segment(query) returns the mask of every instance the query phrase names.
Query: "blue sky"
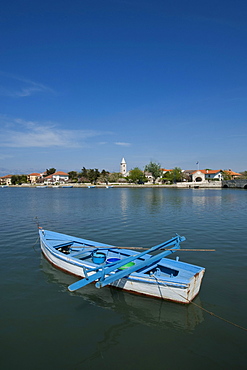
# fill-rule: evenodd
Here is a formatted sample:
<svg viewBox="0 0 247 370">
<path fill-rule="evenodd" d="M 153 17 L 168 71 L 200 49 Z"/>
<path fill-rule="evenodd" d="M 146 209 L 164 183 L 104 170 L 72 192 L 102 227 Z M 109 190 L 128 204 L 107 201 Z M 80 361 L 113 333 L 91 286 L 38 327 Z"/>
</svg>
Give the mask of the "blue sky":
<svg viewBox="0 0 247 370">
<path fill-rule="evenodd" d="M 39 172 L 52 167 L 65 171 L 75 170 L 80 171 L 82 167 L 119 171 L 120 159 L 125 158 L 129 169 L 136 167 L 142 168 L 151 161 L 159 162 L 163 168 L 197 169 L 196 162 L 199 161 L 200 168 L 247 170 L 247 72 L 247 2 L 240 0 L 189 1 L 183 0 L 52 0 L 14 0 L 10 2 L 5 1 L 1 5 L 0 28 L 0 175 Z"/>
</svg>

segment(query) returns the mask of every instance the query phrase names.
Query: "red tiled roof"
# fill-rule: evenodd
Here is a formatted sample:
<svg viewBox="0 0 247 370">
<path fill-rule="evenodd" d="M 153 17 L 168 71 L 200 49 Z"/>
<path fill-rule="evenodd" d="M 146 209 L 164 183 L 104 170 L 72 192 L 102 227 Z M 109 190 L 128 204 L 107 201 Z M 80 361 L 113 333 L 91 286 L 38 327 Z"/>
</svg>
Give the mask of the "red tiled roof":
<svg viewBox="0 0 247 370">
<path fill-rule="evenodd" d="M 32 173 L 27 176 L 41 176 L 41 174 L 39 173 Z"/>
<path fill-rule="evenodd" d="M 57 175 L 62 176 L 70 176 L 68 174 L 62 171 L 57 171 L 59 172 L 56 172 L 52 175 L 56 175 L 55 176 Z"/>
<path fill-rule="evenodd" d="M 202 173 L 207 174 L 213 174 L 221 172 L 221 170 L 201 170 Z"/>
<path fill-rule="evenodd" d="M 223 170 L 197 170 L 191 173 L 193 173 L 193 174 L 199 171 L 200 172 L 204 174 L 215 174 L 220 172 Z"/>
<path fill-rule="evenodd" d="M 224 171 L 224 172 L 232 176 L 240 176 L 242 175 L 231 170 L 228 170 Z"/>
<path fill-rule="evenodd" d="M 0 177 L 3 179 L 10 178 L 14 175 L 7 175 Z"/>
<path fill-rule="evenodd" d="M 66 173 L 61 171 L 57 171 L 59 172 L 56 172 L 50 175 L 46 176 L 45 175 L 45 179 L 53 178 L 53 176 L 70 176 Z"/>
</svg>

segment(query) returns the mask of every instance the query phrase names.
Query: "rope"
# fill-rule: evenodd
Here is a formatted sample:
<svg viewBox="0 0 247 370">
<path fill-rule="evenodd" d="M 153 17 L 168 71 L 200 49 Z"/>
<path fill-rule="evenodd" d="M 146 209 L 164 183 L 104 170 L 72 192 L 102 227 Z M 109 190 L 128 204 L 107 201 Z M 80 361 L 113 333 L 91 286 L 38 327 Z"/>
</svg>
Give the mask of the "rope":
<svg viewBox="0 0 247 370">
<path fill-rule="evenodd" d="M 39 240 L 39 237 L 38 237 L 35 242 L 33 246 L 32 247 L 35 252 L 38 253 L 36 249 L 35 248 L 36 245 Z"/>
<path fill-rule="evenodd" d="M 170 289 L 175 293 L 181 297 L 185 299 L 190 303 L 207 313 L 225 322 L 238 328 L 242 330 L 247 331 L 247 328 L 244 327 L 231 321 L 224 318 L 216 314 L 211 311 L 208 310 L 184 297 L 169 286 L 166 284 L 162 282 L 162 284 L 166 286 L 166 287 Z M 157 283 L 161 285 L 159 282 L 159 280 L 153 275 L 157 282 Z"/>
<path fill-rule="evenodd" d="M 247 328 L 244 327 L 224 318 L 202 307 L 191 301 L 188 301 L 197 307 L 204 311 L 212 316 L 213 316 L 236 327 L 245 331 L 247 331 Z"/>
</svg>

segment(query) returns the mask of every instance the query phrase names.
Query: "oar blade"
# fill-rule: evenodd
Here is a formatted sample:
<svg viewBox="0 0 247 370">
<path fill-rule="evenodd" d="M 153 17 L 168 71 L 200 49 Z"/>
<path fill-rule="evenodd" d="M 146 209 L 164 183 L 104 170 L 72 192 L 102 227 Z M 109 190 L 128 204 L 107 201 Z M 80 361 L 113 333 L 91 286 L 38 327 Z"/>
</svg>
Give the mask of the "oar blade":
<svg viewBox="0 0 247 370">
<path fill-rule="evenodd" d="M 91 283 L 99 278 L 102 274 L 102 272 L 98 272 L 93 274 L 87 278 L 84 278 L 72 284 L 68 287 L 68 290 L 72 292 L 73 291 L 77 290 Z"/>
<path fill-rule="evenodd" d="M 90 283 L 87 279 L 84 278 L 72 284 L 68 287 L 68 290 L 72 292 L 77 290 L 81 288 Z M 86 281 L 86 285 L 85 283 Z"/>
</svg>

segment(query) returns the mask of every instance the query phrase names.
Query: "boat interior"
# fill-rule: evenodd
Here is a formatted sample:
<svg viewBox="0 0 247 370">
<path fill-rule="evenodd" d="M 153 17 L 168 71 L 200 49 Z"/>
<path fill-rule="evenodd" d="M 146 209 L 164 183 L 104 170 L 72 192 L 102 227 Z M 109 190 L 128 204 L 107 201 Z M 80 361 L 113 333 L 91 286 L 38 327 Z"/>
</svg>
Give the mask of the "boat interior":
<svg viewBox="0 0 247 370">
<path fill-rule="evenodd" d="M 99 249 L 92 246 L 86 245 L 80 245 L 72 243 L 63 244 L 54 248 L 65 255 L 70 255 L 74 258 L 80 260 L 86 260 L 91 263 L 97 264 L 100 266 L 104 265 L 109 266 L 109 264 L 113 264 L 118 262 L 123 259 L 135 254 L 135 251 L 125 250 L 120 250 L 116 248 L 108 249 L 110 248 L 101 248 Z M 163 259 L 155 263 L 150 266 L 146 266 L 136 271 L 138 273 L 159 276 L 164 276 L 174 277 L 179 274 L 179 270 L 166 266 L 163 257 Z M 94 253 L 102 254 L 104 258 L 95 263 Z M 144 256 L 135 260 L 140 262 L 144 261 L 150 257 L 150 255 L 144 255 Z"/>
</svg>

